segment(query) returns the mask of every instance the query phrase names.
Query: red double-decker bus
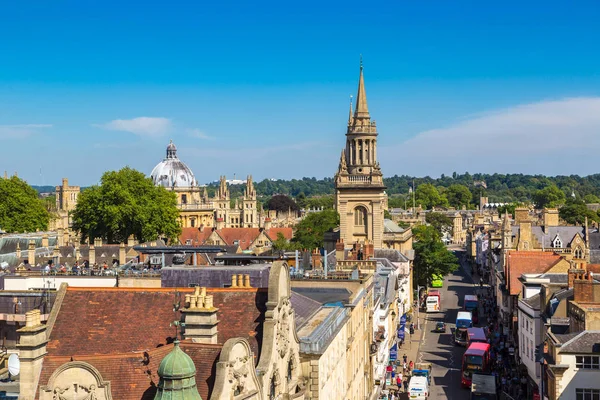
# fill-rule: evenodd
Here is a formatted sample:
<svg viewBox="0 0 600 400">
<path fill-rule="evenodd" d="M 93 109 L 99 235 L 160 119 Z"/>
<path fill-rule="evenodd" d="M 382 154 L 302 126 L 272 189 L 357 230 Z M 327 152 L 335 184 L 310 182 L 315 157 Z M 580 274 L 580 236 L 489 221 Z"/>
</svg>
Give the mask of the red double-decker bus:
<svg viewBox="0 0 600 400">
<path fill-rule="evenodd" d="M 478 342 L 483 343 L 488 343 L 487 337 L 484 329 L 480 327 L 475 327 L 473 328 L 469 328 L 467 329 L 468 341 L 468 345 Z"/>
<path fill-rule="evenodd" d="M 466 387 L 470 387 L 473 373 L 488 373 L 490 370 L 490 344 L 486 343 L 475 342 L 470 345 L 464 354 L 463 357 L 461 381 L 462 386 Z"/>
</svg>

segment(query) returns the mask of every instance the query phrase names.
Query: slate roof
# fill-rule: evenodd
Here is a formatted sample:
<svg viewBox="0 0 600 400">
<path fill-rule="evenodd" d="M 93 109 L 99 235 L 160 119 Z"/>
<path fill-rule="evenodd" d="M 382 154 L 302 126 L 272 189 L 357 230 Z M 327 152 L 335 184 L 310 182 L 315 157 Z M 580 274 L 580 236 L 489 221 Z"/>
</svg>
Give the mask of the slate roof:
<svg viewBox="0 0 600 400">
<path fill-rule="evenodd" d="M 408 258 L 404 255 L 398 250 L 392 249 L 374 249 L 374 258 L 384 258 L 392 262 L 409 262 Z"/>
<path fill-rule="evenodd" d="M 303 295 L 313 300 L 322 304 L 333 303 L 340 302 L 344 304 L 348 304 L 352 293 L 348 289 L 344 288 L 335 288 L 313 287 L 293 287 L 292 291 Z"/>
<path fill-rule="evenodd" d="M 293 309 L 295 313 L 296 329 L 298 330 L 305 323 L 322 307 L 321 303 L 294 291 L 292 291 L 291 298 L 291 304 Z"/>
<path fill-rule="evenodd" d="M 125 400 L 153 399 L 158 381 L 156 374 L 160 361 L 171 350 L 175 332 L 174 328 L 168 325 L 178 317 L 172 310 L 176 290 L 181 294 L 181 299 L 194 289 L 182 288 L 177 289 L 149 288 L 68 288 L 50 335 L 39 385 L 45 385 L 53 372 L 58 366 L 73 359 L 86 361 L 98 369 L 105 380 L 111 380 L 113 398 Z M 194 344 L 184 340 L 180 345 L 192 358 L 197 368 L 196 380 L 202 397 L 209 398 L 215 365 L 223 343 L 232 337 L 244 337 L 248 339 L 257 361 L 259 357 L 262 338 L 262 325 L 266 309 L 267 293 L 265 289 L 248 288 L 214 289 L 208 288 L 207 293 L 214 295 L 214 303 L 218 310 L 218 344 Z M 144 351 L 149 355 L 150 364 L 143 365 Z"/>
<path fill-rule="evenodd" d="M 539 292 L 538 294 L 522 300 L 525 303 L 530 307 L 535 310 L 539 310 L 541 305 L 541 300 Z"/>
<path fill-rule="evenodd" d="M 570 353 L 591 354 L 600 352 L 600 331 L 585 331 L 578 333 L 575 337 L 562 342 L 564 343 L 560 350 L 561 353 Z M 560 335 L 563 336 L 568 336 L 566 335 Z"/>
<path fill-rule="evenodd" d="M 517 295 L 521 293 L 522 286 L 519 281 L 520 276 L 525 273 L 532 274 L 538 273 L 539 274 L 546 272 L 557 262 L 562 258 L 558 255 L 553 253 L 537 251 L 508 251 L 508 261 L 506 267 L 507 282 L 510 295 Z"/>
<path fill-rule="evenodd" d="M 384 219 L 384 233 L 404 233 L 402 232 L 406 231 L 393 221 L 389 219 Z"/>
<path fill-rule="evenodd" d="M 590 262 L 596 264 L 600 263 L 600 232 L 596 229 L 590 229 L 588 234 L 590 253 Z"/>
</svg>

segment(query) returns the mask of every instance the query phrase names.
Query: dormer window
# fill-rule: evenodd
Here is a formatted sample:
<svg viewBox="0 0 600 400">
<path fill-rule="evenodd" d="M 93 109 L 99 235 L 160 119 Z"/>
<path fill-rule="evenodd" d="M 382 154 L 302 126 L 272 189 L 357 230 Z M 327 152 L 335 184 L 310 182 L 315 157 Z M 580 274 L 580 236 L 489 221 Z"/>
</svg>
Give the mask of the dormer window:
<svg viewBox="0 0 600 400">
<path fill-rule="evenodd" d="M 563 246 L 563 244 L 561 240 L 558 235 L 554 238 L 552 245 L 553 248 L 562 248 Z"/>
</svg>

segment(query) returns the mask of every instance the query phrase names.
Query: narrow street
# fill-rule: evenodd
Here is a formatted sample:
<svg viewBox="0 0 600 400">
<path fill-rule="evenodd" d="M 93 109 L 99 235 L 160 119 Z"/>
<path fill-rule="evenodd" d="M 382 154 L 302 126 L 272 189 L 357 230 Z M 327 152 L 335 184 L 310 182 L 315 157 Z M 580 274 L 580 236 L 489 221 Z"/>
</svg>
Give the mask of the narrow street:
<svg viewBox="0 0 600 400">
<path fill-rule="evenodd" d="M 433 374 L 432 386 L 430 390 L 431 395 L 430 399 L 448 399 L 457 400 L 470 398 L 470 390 L 461 387 L 461 363 L 465 347 L 455 345 L 452 338 L 457 313 L 462 307 L 465 294 L 475 294 L 475 288 L 471 279 L 470 274 L 466 273 L 467 267 L 462 264 L 462 260 L 459 256 L 461 263 L 461 268 L 445 278 L 444 286 L 441 290 L 442 296 L 442 313 L 421 314 L 422 336 L 417 362 L 432 362 Z M 447 332 L 443 334 L 433 332 L 436 321 L 444 321 L 447 325 Z"/>
</svg>

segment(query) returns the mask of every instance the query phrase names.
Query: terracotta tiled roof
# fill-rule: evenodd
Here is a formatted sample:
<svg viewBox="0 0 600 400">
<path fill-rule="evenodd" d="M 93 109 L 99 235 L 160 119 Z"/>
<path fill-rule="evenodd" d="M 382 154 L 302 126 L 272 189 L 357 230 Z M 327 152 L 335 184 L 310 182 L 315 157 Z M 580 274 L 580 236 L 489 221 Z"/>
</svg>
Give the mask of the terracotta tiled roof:
<svg viewBox="0 0 600 400">
<path fill-rule="evenodd" d="M 152 385 L 157 383 L 156 371 L 161 360 L 174 338 L 175 328 L 168 325 L 178 317 L 172 310 L 176 289 L 184 297 L 185 293 L 192 293 L 192 288 L 68 288 L 63 301 L 47 345 L 48 354 L 44 362 L 39 386 L 45 385 L 55 369 L 72 358 L 76 360 L 87 360 L 99 370 L 105 380 L 110 380 L 113 387 L 113 398 L 125 399 L 153 399 L 154 389 Z M 245 288 L 208 288 L 207 293 L 213 295 L 214 304 L 218 309 L 218 341 L 221 345 L 230 338 L 243 337 L 248 339 L 257 361 L 262 343 L 262 324 L 266 309 L 267 289 Z M 198 368 L 197 383 L 203 398 L 207 398 L 214 372 L 212 368 L 221 346 L 188 344 L 183 341 L 185 351 L 189 353 Z M 143 352 L 149 352 L 152 365 L 143 366 Z"/>
<path fill-rule="evenodd" d="M 187 240 L 191 240 L 191 245 L 203 245 L 208 238 L 212 232 L 212 228 L 207 228 L 205 227 L 201 232 L 199 228 L 193 227 L 189 227 L 187 228 L 182 228 L 182 231 L 179 237 L 180 243 L 183 245 L 187 244 Z"/>
<path fill-rule="evenodd" d="M 560 255 L 554 253 L 538 251 L 508 251 L 508 261 L 505 270 L 505 275 L 507 278 L 508 287 L 510 295 L 517 295 L 521 293 L 522 287 L 519 279 L 523 273 L 533 274 L 546 272 L 561 259 Z"/>
<path fill-rule="evenodd" d="M 237 240 L 239 245 L 242 250 L 247 250 L 257 237 L 260 233 L 260 228 L 223 228 L 216 231 L 227 245 L 233 245 Z"/>
<path fill-rule="evenodd" d="M 112 356 L 74 356 L 72 361 L 82 361 L 93 365 L 100 373 L 105 381 L 111 381 L 111 392 L 114 399 L 131 400 L 150 400 L 154 399 L 159 378 L 157 372 L 160 362 L 172 349 L 174 345 L 170 344 L 145 352 L 141 352 Z M 203 399 L 209 399 L 214 383 L 214 373 L 213 369 L 222 349 L 222 345 L 201 344 L 182 341 L 180 346 L 192 359 L 196 366 L 196 383 L 200 394 Z M 43 369 L 40 379 L 40 386 L 47 384 L 52 372 L 65 363 L 71 361 L 71 357 L 46 356 L 44 360 Z"/>
<path fill-rule="evenodd" d="M 288 227 L 286 228 L 272 228 L 265 231 L 265 232 L 269 238 L 274 242 L 277 238 L 278 233 L 282 233 L 286 240 L 291 240 L 293 236 L 293 229 Z"/>
</svg>

